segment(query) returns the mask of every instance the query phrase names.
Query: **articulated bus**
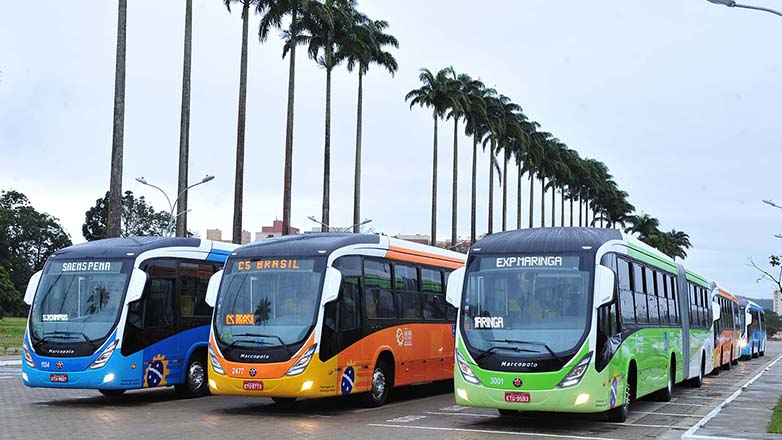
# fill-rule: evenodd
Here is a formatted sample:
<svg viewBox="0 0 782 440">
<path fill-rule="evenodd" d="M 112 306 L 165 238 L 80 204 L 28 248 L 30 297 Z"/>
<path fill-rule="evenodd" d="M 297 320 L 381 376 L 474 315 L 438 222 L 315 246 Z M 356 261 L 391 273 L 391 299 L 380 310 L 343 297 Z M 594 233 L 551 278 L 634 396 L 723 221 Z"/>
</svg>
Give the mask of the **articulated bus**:
<svg viewBox="0 0 782 440">
<path fill-rule="evenodd" d="M 446 304 L 444 291 L 445 281 L 452 270 L 463 266 L 465 255 L 379 235 L 326 233 L 272 238 L 240 247 L 227 259 L 225 270 L 214 275 L 209 285 L 208 301 L 215 306 L 209 349 L 209 386 L 213 394 L 266 396 L 279 404 L 290 405 L 297 399 L 359 394 L 367 406 L 379 406 L 384 403 L 392 387 L 449 379 L 453 376 L 453 353 L 456 310 Z"/>
<path fill-rule="evenodd" d="M 717 307 L 720 311 L 719 316 L 715 321 L 713 336 L 714 340 L 714 374 L 718 375 L 721 369 L 730 370 L 732 365 L 737 365 L 741 355 L 740 342 L 741 331 L 740 328 L 740 311 L 738 298 L 729 292 L 713 283 L 713 300 Z"/>
<path fill-rule="evenodd" d="M 741 356 L 743 360 L 750 360 L 764 355 L 766 342 L 765 317 L 765 313 L 764 309 L 754 302 L 746 299 L 740 299 L 741 339 L 740 338 Z"/>
<path fill-rule="evenodd" d="M 58 251 L 49 258 L 43 269 L 31 278 L 24 299 L 31 307 L 23 343 L 22 379 L 25 386 L 33 387 L 96 389 L 105 395 L 116 396 L 130 389 L 174 386 L 180 397 L 198 397 L 208 392 L 206 372 L 207 347 L 212 308 L 204 301 L 210 276 L 220 269 L 235 245 L 190 238 L 136 237 L 101 240 L 72 246 Z"/>
<path fill-rule="evenodd" d="M 668 402 L 675 383 L 687 381 L 693 386 L 700 386 L 704 375 L 712 370 L 712 308 L 706 292 L 707 283 L 660 252 L 617 230 L 585 228 L 547 228 L 512 231 L 494 234 L 475 243 L 469 251 L 465 268 L 453 272 L 448 282 L 447 301 L 459 309 L 456 340 L 456 366 L 454 376 L 456 403 L 467 406 L 497 408 L 502 416 L 525 411 L 606 413 L 609 420 L 619 422 L 626 420 L 630 400 L 650 395 Z M 686 294 L 688 283 L 697 284 L 702 291 L 695 302 Z"/>
</svg>

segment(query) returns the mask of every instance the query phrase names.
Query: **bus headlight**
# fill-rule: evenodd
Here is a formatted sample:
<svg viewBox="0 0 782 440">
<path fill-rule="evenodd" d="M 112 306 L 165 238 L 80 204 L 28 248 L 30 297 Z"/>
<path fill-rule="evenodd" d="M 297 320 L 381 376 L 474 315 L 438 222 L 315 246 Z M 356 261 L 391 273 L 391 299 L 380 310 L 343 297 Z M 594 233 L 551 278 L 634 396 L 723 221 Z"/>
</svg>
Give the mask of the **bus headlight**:
<svg viewBox="0 0 782 440">
<path fill-rule="evenodd" d="M 299 359 L 286 373 L 287 376 L 292 376 L 300 374 L 304 371 L 311 361 L 313 357 L 317 344 L 314 344 L 305 351 L 305 352 Z"/>
<path fill-rule="evenodd" d="M 467 382 L 478 385 L 481 385 L 481 383 L 477 376 L 474 373 L 472 369 L 457 349 L 456 354 L 456 361 L 458 365 L 460 371 L 463 377 Z"/>
<path fill-rule="evenodd" d="M 592 351 L 583 356 L 581 359 L 562 380 L 558 385 L 559 388 L 565 388 L 574 386 L 578 384 L 581 380 L 585 374 L 590 363 L 592 358 Z"/>
<path fill-rule="evenodd" d="M 225 372 L 220 363 L 210 344 L 208 348 L 208 353 L 211 365 L 213 370 L 218 374 L 225 375 Z"/>
<path fill-rule="evenodd" d="M 26 339 L 23 343 L 23 354 L 24 360 L 27 365 L 28 366 L 32 368 L 36 368 L 35 362 L 34 361 L 30 353 L 28 345 Z"/>
<path fill-rule="evenodd" d="M 93 369 L 104 367 L 111 357 L 114 351 L 118 344 L 117 339 L 115 341 L 108 345 L 88 368 Z"/>
</svg>

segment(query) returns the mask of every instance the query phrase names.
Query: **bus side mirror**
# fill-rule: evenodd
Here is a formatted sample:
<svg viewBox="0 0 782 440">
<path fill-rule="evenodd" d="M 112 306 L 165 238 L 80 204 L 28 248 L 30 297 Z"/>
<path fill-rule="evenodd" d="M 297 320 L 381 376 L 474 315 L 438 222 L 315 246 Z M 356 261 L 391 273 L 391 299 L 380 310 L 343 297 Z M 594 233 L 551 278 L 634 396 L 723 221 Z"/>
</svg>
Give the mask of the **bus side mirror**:
<svg viewBox="0 0 782 440">
<path fill-rule="evenodd" d="M 453 271 L 449 274 L 446 292 L 446 302 L 458 309 L 461 305 L 461 297 L 463 288 L 465 272 L 465 268 L 462 267 Z"/>
<path fill-rule="evenodd" d="M 713 321 L 717 321 L 720 320 L 721 316 L 721 310 L 719 306 L 716 302 L 712 302 Z"/>
<path fill-rule="evenodd" d="M 214 308 L 216 303 L 219 287 L 221 283 L 223 275 L 223 270 L 219 270 L 211 276 L 209 281 L 205 298 L 205 302 L 211 307 Z"/>
<path fill-rule="evenodd" d="M 334 301 L 338 298 L 342 279 L 342 274 L 338 269 L 331 267 L 327 267 L 324 280 L 322 296 L 322 304 L 325 304 Z"/>
<path fill-rule="evenodd" d="M 127 304 L 141 299 L 148 278 L 148 274 L 142 270 L 134 267 L 131 276 L 127 291 L 125 302 Z"/>
<path fill-rule="evenodd" d="M 595 289 L 597 294 L 595 307 L 598 307 L 610 303 L 614 298 L 616 279 L 615 273 L 610 269 L 602 265 L 597 265 Z"/>
<path fill-rule="evenodd" d="M 34 298 L 35 293 L 38 287 L 40 280 L 42 276 L 42 271 L 38 271 L 31 277 L 29 281 L 25 292 L 24 299 L 24 303 L 28 305 L 32 305 Z"/>
</svg>

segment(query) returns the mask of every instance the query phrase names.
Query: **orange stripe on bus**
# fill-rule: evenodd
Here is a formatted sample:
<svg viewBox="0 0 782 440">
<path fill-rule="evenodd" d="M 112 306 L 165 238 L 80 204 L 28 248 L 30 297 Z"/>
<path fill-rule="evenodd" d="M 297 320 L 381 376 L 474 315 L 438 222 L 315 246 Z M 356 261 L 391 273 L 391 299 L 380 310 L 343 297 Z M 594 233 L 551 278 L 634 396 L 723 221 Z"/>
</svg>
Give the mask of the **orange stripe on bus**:
<svg viewBox="0 0 782 440">
<path fill-rule="evenodd" d="M 410 262 L 435 266 L 439 266 L 454 269 L 461 268 L 464 264 L 464 259 L 445 256 L 403 248 L 393 246 L 389 246 L 389 249 L 386 255 L 387 258 Z"/>
</svg>

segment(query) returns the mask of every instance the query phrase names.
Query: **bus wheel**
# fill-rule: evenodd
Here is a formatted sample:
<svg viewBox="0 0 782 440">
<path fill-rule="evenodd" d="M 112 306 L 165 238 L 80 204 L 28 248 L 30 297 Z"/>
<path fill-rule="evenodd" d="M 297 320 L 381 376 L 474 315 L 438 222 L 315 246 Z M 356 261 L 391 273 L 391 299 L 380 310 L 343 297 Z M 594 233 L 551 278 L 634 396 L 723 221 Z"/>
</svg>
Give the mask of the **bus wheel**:
<svg viewBox="0 0 782 440">
<path fill-rule="evenodd" d="M 765 355 L 764 351 L 759 351 L 758 355 L 760 356 L 758 357 L 763 357 Z"/>
<path fill-rule="evenodd" d="M 625 381 L 625 397 L 624 402 L 621 406 L 613 408 L 606 412 L 606 417 L 609 422 L 616 423 L 622 423 L 626 421 L 628 415 L 631 398 L 632 395 L 631 390 L 631 386 L 629 380 L 629 372 L 626 380 Z"/>
<path fill-rule="evenodd" d="M 658 401 L 664 402 L 668 402 L 672 399 L 672 394 L 675 381 L 675 361 L 672 360 L 669 369 L 668 378 L 667 382 L 666 387 L 659 391 L 658 391 L 656 396 Z"/>
<path fill-rule="evenodd" d="M 723 365 L 722 364 L 722 369 L 726 370 L 727 371 L 731 370 L 732 360 L 728 360 L 730 361 L 728 362 Z M 721 352 L 720 359 L 721 363 L 723 358 L 723 353 Z M 732 354 L 732 351 L 731 352 Z"/>
<path fill-rule="evenodd" d="M 731 359 L 730 365 L 733 365 L 734 366 L 739 364 L 739 359 L 733 359 L 732 361 Z"/>
<path fill-rule="evenodd" d="M 515 416 L 519 414 L 519 411 L 515 410 L 505 409 L 498 409 L 499 414 L 502 416 Z"/>
<path fill-rule="evenodd" d="M 391 387 L 390 376 L 390 370 L 382 359 L 379 359 L 376 364 L 372 377 L 372 383 L 370 391 L 365 394 L 364 403 L 366 407 L 379 407 L 384 404 L 388 396 Z"/>
<path fill-rule="evenodd" d="M 756 351 L 754 345 L 751 351 L 752 354 L 751 355 L 752 358 L 758 358 L 759 356 L 759 346 Z"/>
<path fill-rule="evenodd" d="M 295 407 L 297 399 L 295 398 L 289 398 L 271 397 L 272 401 L 280 408 L 285 409 L 291 409 Z"/>
<path fill-rule="evenodd" d="M 702 387 L 705 368 L 705 355 L 702 355 L 702 359 L 699 370 L 699 375 L 689 380 L 689 385 L 694 388 L 698 388 Z"/>
<path fill-rule="evenodd" d="M 185 383 L 175 385 L 175 390 L 179 397 L 184 398 L 194 398 L 201 397 L 209 393 L 207 371 L 204 357 L 198 354 L 194 354 L 188 363 L 185 374 Z"/>
<path fill-rule="evenodd" d="M 98 390 L 102 395 L 110 397 L 115 397 L 120 396 L 124 394 L 126 390 L 122 389 L 100 389 Z"/>
</svg>

